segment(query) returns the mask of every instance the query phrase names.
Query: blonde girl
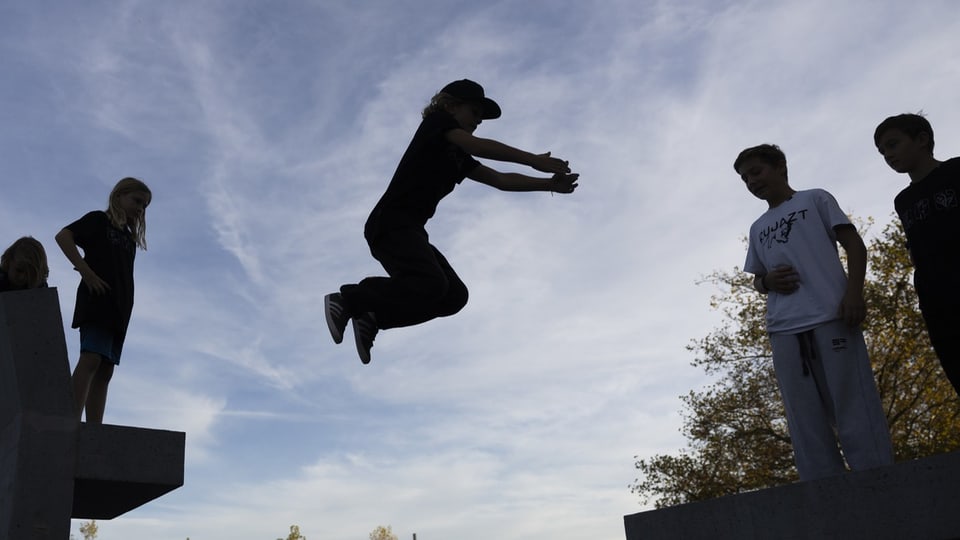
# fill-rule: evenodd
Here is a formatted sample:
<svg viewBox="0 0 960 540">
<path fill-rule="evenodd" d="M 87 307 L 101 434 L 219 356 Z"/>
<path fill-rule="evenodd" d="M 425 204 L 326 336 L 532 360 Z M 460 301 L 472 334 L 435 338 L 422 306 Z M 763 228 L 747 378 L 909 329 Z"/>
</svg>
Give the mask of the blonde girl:
<svg viewBox="0 0 960 540">
<path fill-rule="evenodd" d="M 56 240 L 64 254 L 81 276 L 81 282 L 78 288 L 72 327 L 80 330 L 80 356 L 72 378 L 77 416 L 81 417 L 85 409 L 87 423 L 102 423 L 107 393 L 107 388 L 115 367 L 119 362 L 134 302 L 134 261 L 137 247 L 146 251 L 145 228 L 145 212 L 152 199 L 152 193 L 145 183 L 135 178 L 127 177 L 117 183 L 109 195 L 107 211 L 91 211 L 56 234 Z"/>
</svg>

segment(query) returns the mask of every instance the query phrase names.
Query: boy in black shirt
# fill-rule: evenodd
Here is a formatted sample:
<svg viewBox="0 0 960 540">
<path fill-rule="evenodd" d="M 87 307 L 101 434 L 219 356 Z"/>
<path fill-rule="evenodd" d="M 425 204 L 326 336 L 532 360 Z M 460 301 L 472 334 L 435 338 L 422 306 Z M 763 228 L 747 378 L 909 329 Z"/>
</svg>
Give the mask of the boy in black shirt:
<svg viewBox="0 0 960 540">
<path fill-rule="evenodd" d="M 495 119 L 501 115 L 500 105 L 485 96 L 483 88 L 475 82 L 464 79 L 450 83 L 434 96 L 422 113 L 423 119 L 401 160 L 390 183 L 366 222 L 364 234 L 372 254 L 383 266 L 389 277 L 369 277 L 356 284 L 347 284 L 325 297 L 325 317 L 334 342 L 341 343 L 347 322 L 352 318 L 357 350 L 363 364 L 369 363 L 371 346 L 378 330 L 413 325 L 459 312 L 467 302 L 468 290 L 443 255 L 430 242 L 424 225 L 434 214 L 439 201 L 466 177 L 505 191 L 543 191 L 573 193 L 578 174 L 571 174 L 566 161 L 543 154 L 534 154 L 511 147 L 494 140 L 475 137 L 473 133 L 482 120 Z M 473 156 L 527 165 L 539 171 L 554 174 L 550 178 L 533 177 L 518 173 L 503 173 L 480 164 Z"/>
<path fill-rule="evenodd" d="M 911 183 L 895 197 L 895 206 L 906 235 L 908 248 L 915 268 L 914 282 L 922 312 L 931 342 L 945 372 L 956 391 L 960 394 L 960 177 L 960 158 L 954 158 L 941 162 L 933 157 L 934 139 L 932 127 L 924 117 L 916 114 L 902 114 L 885 119 L 875 130 L 874 141 L 885 160 L 896 172 L 909 174 Z"/>
</svg>

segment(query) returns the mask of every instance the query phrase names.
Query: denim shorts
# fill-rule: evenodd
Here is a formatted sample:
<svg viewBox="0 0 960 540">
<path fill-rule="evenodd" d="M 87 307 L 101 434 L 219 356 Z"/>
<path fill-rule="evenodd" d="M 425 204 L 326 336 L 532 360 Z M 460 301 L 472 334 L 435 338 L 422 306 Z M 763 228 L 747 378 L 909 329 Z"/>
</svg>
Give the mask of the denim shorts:
<svg viewBox="0 0 960 540">
<path fill-rule="evenodd" d="M 114 332 L 92 324 L 80 325 L 81 353 L 86 352 L 99 354 L 104 360 L 109 361 L 118 366 L 119 364 L 122 347 L 122 342 L 118 342 Z"/>
</svg>

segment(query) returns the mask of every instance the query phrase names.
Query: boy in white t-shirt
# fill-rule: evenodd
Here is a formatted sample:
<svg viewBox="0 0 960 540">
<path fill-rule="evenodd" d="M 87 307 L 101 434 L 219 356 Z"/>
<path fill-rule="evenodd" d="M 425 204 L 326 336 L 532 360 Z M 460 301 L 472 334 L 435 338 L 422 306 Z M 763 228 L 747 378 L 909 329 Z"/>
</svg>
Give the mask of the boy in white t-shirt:
<svg viewBox="0 0 960 540">
<path fill-rule="evenodd" d="M 844 473 L 847 464 L 853 471 L 893 464 L 893 453 L 889 432 L 860 327 L 866 313 L 863 296 L 867 251 L 859 234 L 830 194 L 821 189 L 796 191 L 788 185 L 786 157 L 777 145 L 765 144 L 743 150 L 733 166 L 753 195 L 767 202 L 770 208 L 750 227 L 749 244 L 744 270 L 753 274 L 756 290 L 768 295 L 766 321 L 772 347 L 774 367 L 782 397 L 800 479 L 806 481 Z M 845 274 L 836 245 L 843 246 L 849 264 Z"/>
</svg>

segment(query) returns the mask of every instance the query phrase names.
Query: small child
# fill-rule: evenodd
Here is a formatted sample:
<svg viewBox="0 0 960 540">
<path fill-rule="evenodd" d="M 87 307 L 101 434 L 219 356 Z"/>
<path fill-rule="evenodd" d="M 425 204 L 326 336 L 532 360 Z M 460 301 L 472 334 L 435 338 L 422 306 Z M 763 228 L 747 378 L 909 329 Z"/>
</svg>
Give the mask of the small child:
<svg viewBox="0 0 960 540">
<path fill-rule="evenodd" d="M 422 113 L 422 121 L 400 162 L 390 183 L 366 222 L 364 234 L 373 256 L 382 264 L 389 277 L 369 277 L 356 284 L 347 284 L 325 297 L 325 317 L 334 342 L 341 343 L 347 323 L 352 317 L 356 346 L 362 363 L 369 363 L 374 338 L 379 330 L 413 325 L 459 312 L 467 302 L 467 288 L 442 254 L 429 242 L 425 224 L 434 214 L 440 200 L 451 192 L 465 177 L 504 191 L 541 191 L 572 193 L 577 186 L 578 174 L 571 174 L 567 162 L 547 154 L 534 154 L 511 147 L 494 140 L 475 137 L 473 133 L 482 121 L 501 117 L 499 104 L 485 96 L 482 86 L 464 78 L 450 83 L 434 96 Z M 502 173 L 479 163 L 474 157 L 523 164 L 554 176 L 547 178 L 533 177 L 518 173 Z"/>
<path fill-rule="evenodd" d="M 134 261 L 137 247 L 146 250 L 145 231 L 145 211 L 152 198 L 152 193 L 142 181 L 128 176 L 117 183 L 109 195 L 107 211 L 91 211 L 56 234 L 56 240 L 65 255 L 80 274 L 82 281 L 78 288 L 72 327 L 79 328 L 81 344 L 80 356 L 72 378 L 77 414 L 81 417 L 85 408 L 87 423 L 102 423 L 109 381 L 120 358 L 134 302 Z"/>
<path fill-rule="evenodd" d="M 744 270 L 755 275 L 754 283 L 759 292 L 768 294 L 766 322 L 773 353 L 774 367 L 785 408 L 798 474 L 804 482 L 845 472 L 845 460 L 854 471 L 892 464 L 893 460 L 891 439 L 859 325 L 866 318 L 862 292 L 866 267 L 866 248 L 860 236 L 829 193 L 821 189 L 794 191 L 788 183 L 786 157 L 777 145 L 765 144 L 743 150 L 735 160 L 734 167 L 752 194 L 768 203 L 769 208 L 750 228 L 748 250 Z M 838 241 L 847 253 L 848 265 L 846 276 L 836 248 Z"/>
<path fill-rule="evenodd" d="M 32 237 L 21 237 L 6 249 L 0 257 L 0 292 L 14 290 L 18 290 L 47 287 L 46 281 L 49 274 L 46 253 L 41 243 Z"/>
<path fill-rule="evenodd" d="M 934 141 L 933 129 L 927 119 L 917 114 L 903 114 L 887 118 L 875 129 L 874 143 L 890 167 L 897 172 L 908 174 L 911 183 L 895 197 L 895 208 L 903 226 L 914 267 L 914 284 L 931 343 L 951 384 L 960 396 L 960 279 L 960 158 L 939 161 L 933 157 Z"/>
</svg>

